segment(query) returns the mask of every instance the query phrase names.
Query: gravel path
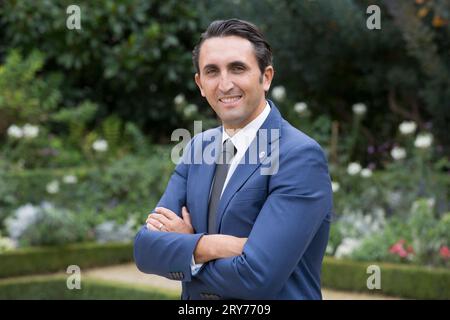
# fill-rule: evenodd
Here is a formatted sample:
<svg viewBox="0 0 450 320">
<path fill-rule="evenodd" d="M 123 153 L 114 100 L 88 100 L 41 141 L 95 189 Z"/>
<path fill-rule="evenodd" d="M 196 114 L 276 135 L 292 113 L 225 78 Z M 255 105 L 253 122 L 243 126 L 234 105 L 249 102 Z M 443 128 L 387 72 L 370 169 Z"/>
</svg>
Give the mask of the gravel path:
<svg viewBox="0 0 450 320">
<path fill-rule="evenodd" d="M 91 269 L 84 271 L 82 269 L 82 275 L 98 279 L 109 280 L 134 284 L 141 284 L 173 290 L 181 293 L 181 285 L 179 281 L 171 280 L 155 275 L 144 274 L 137 269 L 134 263 L 127 264 Z M 384 300 L 399 299 L 392 297 L 388 297 L 380 295 L 359 293 L 338 291 L 326 289 L 322 289 L 322 292 L 324 300 Z"/>
</svg>

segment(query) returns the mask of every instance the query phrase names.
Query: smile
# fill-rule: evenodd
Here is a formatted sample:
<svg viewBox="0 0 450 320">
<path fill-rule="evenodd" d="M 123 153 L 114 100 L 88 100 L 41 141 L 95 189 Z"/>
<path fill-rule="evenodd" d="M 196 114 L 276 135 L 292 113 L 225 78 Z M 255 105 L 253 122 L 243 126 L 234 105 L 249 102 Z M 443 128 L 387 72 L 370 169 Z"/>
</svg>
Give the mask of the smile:
<svg viewBox="0 0 450 320">
<path fill-rule="evenodd" d="M 240 101 L 242 97 L 240 94 L 239 96 L 225 97 L 219 99 L 219 101 L 226 105 L 230 105 L 230 106 L 234 105 L 239 101 Z"/>
</svg>

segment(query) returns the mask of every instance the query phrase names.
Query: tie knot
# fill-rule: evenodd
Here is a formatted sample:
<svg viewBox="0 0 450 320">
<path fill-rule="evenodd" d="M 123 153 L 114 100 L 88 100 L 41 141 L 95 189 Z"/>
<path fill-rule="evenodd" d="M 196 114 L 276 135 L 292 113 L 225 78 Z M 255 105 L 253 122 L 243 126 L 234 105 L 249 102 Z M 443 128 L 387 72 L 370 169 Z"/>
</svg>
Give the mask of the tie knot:
<svg viewBox="0 0 450 320">
<path fill-rule="evenodd" d="M 236 152 L 236 149 L 231 139 L 226 139 L 223 144 L 222 155 L 222 163 L 226 164 L 230 164 L 230 163 Z"/>
</svg>

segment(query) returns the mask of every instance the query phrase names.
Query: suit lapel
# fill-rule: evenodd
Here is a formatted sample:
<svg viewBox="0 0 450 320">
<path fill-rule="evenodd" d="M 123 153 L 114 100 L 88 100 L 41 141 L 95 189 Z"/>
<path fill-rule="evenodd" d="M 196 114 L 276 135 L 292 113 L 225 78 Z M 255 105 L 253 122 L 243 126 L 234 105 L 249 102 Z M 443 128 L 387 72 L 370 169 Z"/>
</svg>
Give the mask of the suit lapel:
<svg viewBox="0 0 450 320">
<path fill-rule="evenodd" d="M 218 151 L 220 147 L 222 136 L 222 131 L 219 127 L 213 134 L 210 140 L 208 137 L 204 142 L 202 138 L 202 148 L 196 152 L 202 152 L 201 164 L 197 172 L 197 176 L 193 177 L 194 181 L 196 181 L 196 192 L 198 201 L 199 219 L 198 228 L 197 232 L 207 232 L 207 223 L 208 211 L 209 197 L 217 161 L 219 156 Z M 203 157 L 203 152 L 208 152 L 215 160 L 211 163 L 206 161 Z"/>
<path fill-rule="evenodd" d="M 220 232 L 220 227 L 224 213 L 231 199 L 234 195 L 248 179 L 261 165 L 267 157 L 271 155 L 271 145 L 281 137 L 281 116 L 278 110 L 273 103 L 269 100 L 271 110 L 267 118 L 259 130 L 255 138 L 250 145 L 241 161 L 229 181 L 221 197 L 217 214 L 216 232 Z M 277 129 L 275 133 L 272 130 Z"/>
</svg>

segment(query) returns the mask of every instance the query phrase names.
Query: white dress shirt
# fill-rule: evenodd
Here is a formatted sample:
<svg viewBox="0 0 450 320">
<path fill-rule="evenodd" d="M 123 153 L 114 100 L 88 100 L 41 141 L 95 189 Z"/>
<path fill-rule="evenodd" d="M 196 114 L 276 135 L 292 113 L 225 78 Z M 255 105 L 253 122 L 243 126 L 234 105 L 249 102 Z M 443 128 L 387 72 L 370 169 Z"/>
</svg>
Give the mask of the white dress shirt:
<svg viewBox="0 0 450 320">
<path fill-rule="evenodd" d="M 223 129 L 222 140 L 222 145 L 225 140 L 230 139 L 236 148 L 236 153 L 231 162 L 230 165 L 225 182 L 224 183 L 221 195 L 222 195 L 229 181 L 237 167 L 237 166 L 245 154 L 248 148 L 256 136 L 258 131 L 264 122 L 267 118 L 270 112 L 270 105 L 266 100 L 266 105 L 262 112 L 253 120 L 244 127 L 240 129 L 231 137 L 228 134 L 225 129 Z M 197 274 L 203 264 L 195 264 L 194 256 L 192 257 L 191 266 L 191 271 L 192 275 Z"/>
<path fill-rule="evenodd" d="M 222 140 L 222 145 L 225 140 L 230 139 L 235 147 L 237 151 L 230 164 L 226 179 L 223 186 L 222 193 L 225 189 L 227 184 L 245 153 L 255 137 L 258 131 L 266 119 L 270 112 L 270 106 L 266 100 L 266 105 L 262 112 L 253 120 L 241 129 L 239 129 L 231 138 L 228 134 L 225 129 L 223 129 Z"/>
</svg>

